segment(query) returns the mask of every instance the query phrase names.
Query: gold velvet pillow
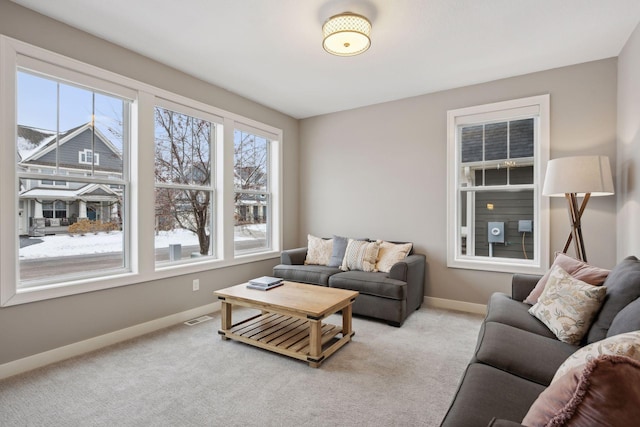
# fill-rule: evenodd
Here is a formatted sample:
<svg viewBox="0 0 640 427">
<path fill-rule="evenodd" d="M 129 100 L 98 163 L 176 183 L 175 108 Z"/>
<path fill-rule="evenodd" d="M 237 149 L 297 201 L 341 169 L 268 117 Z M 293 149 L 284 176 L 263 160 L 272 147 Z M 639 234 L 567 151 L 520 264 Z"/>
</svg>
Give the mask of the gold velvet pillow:
<svg viewBox="0 0 640 427">
<path fill-rule="evenodd" d="M 309 234 L 308 239 L 307 254 L 304 263 L 306 265 L 317 265 L 328 266 L 333 250 L 333 239 L 324 239 Z"/>
<path fill-rule="evenodd" d="M 560 267 L 556 265 L 551 271 L 548 281 L 536 304 L 529 309 L 529 313 L 536 317 L 546 325 L 556 336 L 559 340 L 572 344 L 579 344 L 582 338 L 588 330 L 603 302 L 606 294 L 606 286 L 594 286 L 576 279 Z"/>
</svg>

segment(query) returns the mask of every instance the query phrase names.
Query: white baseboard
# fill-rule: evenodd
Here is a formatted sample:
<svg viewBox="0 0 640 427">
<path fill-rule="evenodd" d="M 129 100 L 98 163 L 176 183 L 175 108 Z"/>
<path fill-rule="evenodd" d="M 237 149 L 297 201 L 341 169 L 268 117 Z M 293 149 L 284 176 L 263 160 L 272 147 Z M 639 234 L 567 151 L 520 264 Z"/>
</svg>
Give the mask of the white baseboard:
<svg viewBox="0 0 640 427">
<path fill-rule="evenodd" d="M 221 306 L 220 302 L 215 302 L 210 304 L 150 321 L 106 334 L 30 356 L 0 365 L 0 380 L 18 374 L 54 363 L 130 339 L 198 317 L 212 312 L 219 311 Z"/>
<path fill-rule="evenodd" d="M 448 309 L 461 311 L 478 314 L 486 315 L 487 306 L 482 304 L 472 303 L 454 300 L 424 296 L 424 304 L 430 307 Z"/>
</svg>

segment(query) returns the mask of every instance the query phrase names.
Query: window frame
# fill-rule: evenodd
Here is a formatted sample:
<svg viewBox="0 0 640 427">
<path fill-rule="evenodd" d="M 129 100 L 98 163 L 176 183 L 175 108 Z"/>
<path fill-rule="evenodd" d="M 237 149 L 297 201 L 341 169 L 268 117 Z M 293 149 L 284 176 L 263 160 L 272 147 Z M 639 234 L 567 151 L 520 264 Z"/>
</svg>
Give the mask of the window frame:
<svg viewBox="0 0 640 427">
<path fill-rule="evenodd" d="M 272 205 L 274 200 L 274 191 L 272 186 L 279 181 L 272 178 L 272 169 L 277 167 L 277 163 L 273 160 L 274 154 L 274 139 L 278 136 L 241 123 L 237 123 L 233 130 L 248 133 L 263 138 L 267 141 L 267 158 L 266 162 L 267 170 L 267 183 L 265 191 L 255 190 L 239 190 L 234 187 L 234 201 L 236 194 L 240 193 L 244 194 L 265 195 L 267 202 L 267 219 L 266 228 L 267 232 L 266 241 L 266 246 L 263 250 L 272 250 L 272 245 L 273 235 L 272 231 L 274 227 L 272 218 L 274 209 Z M 235 256 L 243 256 L 250 255 L 261 251 L 261 249 L 253 250 L 241 250 L 239 251 L 235 249 L 235 237 L 234 239 L 234 252 Z M 235 212 L 235 202 L 234 204 L 234 214 Z"/>
<path fill-rule="evenodd" d="M 283 177 L 283 130 L 219 108 L 88 64 L 0 34 L 0 139 L 13 143 L 0 145 L 0 182 L 6 183 L 0 187 L 0 306 L 8 306 L 158 280 L 279 257 L 282 243 Z M 19 64 L 29 69 L 33 68 L 19 61 L 32 61 L 38 65 L 45 64 L 57 69 L 55 77 L 91 87 L 96 79 L 102 82 L 100 89 L 107 93 L 119 93 L 124 90 L 132 101 L 129 145 L 130 153 L 129 164 L 123 166 L 129 170 L 130 188 L 124 214 L 131 221 L 126 245 L 130 248 L 126 261 L 129 270 L 108 276 L 88 277 L 31 289 L 18 289 L 18 241 L 19 203 L 16 190 L 19 182 L 15 166 L 17 72 Z M 223 124 L 220 128 L 223 143 L 217 144 L 215 155 L 215 177 L 219 187 L 215 195 L 215 227 L 218 232 L 215 239 L 215 259 L 207 258 L 185 264 L 179 263 L 160 268 L 156 266 L 154 250 L 154 223 L 144 219 L 154 215 L 154 108 L 160 98 L 222 118 Z M 272 213 L 271 246 L 269 250 L 238 255 L 234 254 L 233 224 L 233 129 L 239 126 L 249 126 L 271 136 L 272 193 Z M 83 181 L 82 177 L 73 175 L 66 180 Z M 113 180 L 104 176 L 103 185 L 113 184 Z"/>
<path fill-rule="evenodd" d="M 550 95 L 541 95 L 451 110 L 447 111 L 447 267 L 456 268 L 515 273 L 540 274 L 548 268 L 549 262 L 549 199 L 542 196 L 542 186 L 549 156 L 550 112 Z M 459 246 L 461 241 L 461 227 L 458 227 L 461 211 L 459 193 L 459 170 L 461 163 L 461 150 L 459 146 L 459 130 L 462 125 L 481 124 L 503 121 L 510 121 L 529 117 L 536 117 L 534 122 L 536 137 L 533 160 L 534 170 L 534 185 L 510 185 L 490 186 L 484 190 L 505 191 L 509 189 L 532 189 L 534 201 L 534 255 L 533 259 L 497 258 L 462 254 Z"/>
<path fill-rule="evenodd" d="M 216 249 L 219 245 L 216 244 L 218 234 L 216 217 L 217 217 L 216 206 L 218 181 L 216 178 L 217 169 L 221 166 L 217 161 L 217 157 L 216 153 L 220 152 L 218 145 L 222 143 L 222 129 L 224 125 L 224 119 L 218 115 L 203 111 L 162 98 L 156 98 L 154 109 L 154 124 L 155 122 L 155 108 L 162 108 L 174 112 L 198 119 L 206 121 L 212 124 L 211 137 L 209 148 L 209 153 L 211 172 L 208 186 L 192 184 L 159 183 L 154 180 L 154 195 L 157 188 L 164 188 L 178 190 L 193 190 L 210 192 L 212 196 L 210 202 L 210 217 L 209 221 L 211 229 L 210 241 L 209 248 L 212 253 L 205 258 L 209 260 L 214 260 L 218 259 Z M 182 259 L 175 261 L 164 261 L 160 262 L 156 261 L 156 270 L 161 270 L 164 268 L 176 265 L 198 262 L 202 262 L 203 258 L 199 257 L 192 259 Z M 154 148 L 155 146 L 155 130 L 154 132 Z"/>
</svg>

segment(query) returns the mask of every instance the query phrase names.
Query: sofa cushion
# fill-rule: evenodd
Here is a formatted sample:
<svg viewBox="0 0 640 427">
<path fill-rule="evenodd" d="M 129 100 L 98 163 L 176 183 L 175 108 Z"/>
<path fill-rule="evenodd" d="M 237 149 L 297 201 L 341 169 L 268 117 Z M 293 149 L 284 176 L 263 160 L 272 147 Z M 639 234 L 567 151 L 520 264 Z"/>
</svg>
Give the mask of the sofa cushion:
<svg viewBox="0 0 640 427">
<path fill-rule="evenodd" d="M 375 271 L 375 265 L 379 250 L 380 241 L 376 241 L 372 242 L 349 239 L 341 268 L 344 271 L 355 270 L 369 272 Z"/>
<path fill-rule="evenodd" d="M 382 272 L 388 273 L 393 265 L 406 258 L 407 254 L 412 250 L 412 243 L 397 244 L 385 241 L 381 241 L 380 245 L 375 270 Z"/>
<path fill-rule="evenodd" d="M 552 383 L 559 379 L 563 375 L 573 368 L 584 365 L 589 361 L 602 355 L 609 355 L 626 356 L 636 360 L 640 361 L 640 331 L 635 331 L 613 336 L 605 339 L 588 345 L 578 350 L 573 354 L 560 366 L 553 379 Z"/>
<path fill-rule="evenodd" d="M 604 339 L 607 335 L 608 330 L 617 314 L 630 303 L 635 300 L 640 296 L 640 262 L 634 255 L 626 258 L 617 265 L 616 265 L 607 278 L 604 284 L 607 288 L 607 294 L 603 305 L 594 322 L 587 336 L 587 342 L 592 343 Z"/>
<path fill-rule="evenodd" d="M 640 330 L 640 298 L 638 298 L 625 307 L 615 316 L 607 333 L 607 337 L 616 335 L 628 332 Z"/>
<path fill-rule="evenodd" d="M 574 278 L 559 266 L 555 266 L 552 270 L 546 285 L 536 304 L 530 308 L 529 312 L 548 326 L 560 340 L 572 344 L 579 344 L 592 322 L 604 299 L 606 292 L 606 286 L 594 286 Z"/>
<path fill-rule="evenodd" d="M 440 427 L 486 427 L 494 417 L 516 421 L 520 421 L 525 415 L 531 405 L 543 390 L 543 386 L 492 367 L 478 363 L 471 363 L 467 368 L 454 400 Z"/>
<path fill-rule="evenodd" d="M 314 265 L 291 265 L 281 264 L 273 267 L 273 276 L 287 280 L 311 284 L 327 286 L 330 276 L 341 271 L 340 269 L 331 267 Z"/>
<path fill-rule="evenodd" d="M 479 338 L 478 346 L 475 357 L 481 362 L 543 385 L 548 385 L 551 381 L 560 365 L 580 347 L 565 343 L 553 338 L 544 337 L 527 331 L 503 324 L 494 322 L 486 322 Z"/>
<path fill-rule="evenodd" d="M 540 394 L 521 423 L 531 427 L 543 426 L 600 426 L 623 427 L 637 425 L 640 418 L 640 362 L 623 356 L 604 355 L 592 360 L 585 365 L 572 369 Z"/>
<path fill-rule="evenodd" d="M 388 278 L 387 274 L 382 273 L 355 271 L 350 271 L 346 272 L 341 272 L 331 276 L 328 283 L 330 287 L 352 290 L 357 291 L 363 294 L 387 298 L 397 300 L 404 300 L 407 296 L 406 283 L 401 281 Z"/>
<path fill-rule="evenodd" d="M 328 266 L 332 254 L 333 246 L 333 239 L 325 239 L 308 234 L 308 242 L 306 258 L 304 262 L 305 265 L 317 265 Z"/>
<path fill-rule="evenodd" d="M 345 237 L 334 235 L 332 241 L 333 239 L 333 245 L 332 252 L 328 266 L 338 268 L 342 265 L 349 238 Z"/>
<path fill-rule="evenodd" d="M 543 323 L 527 311 L 532 307 L 530 305 L 513 299 L 506 294 L 496 292 L 491 295 L 487 309 L 487 315 L 485 321 L 501 323 L 531 332 L 540 335 L 551 338 L 555 338 L 553 332 Z"/>
<path fill-rule="evenodd" d="M 577 260 L 568 256 L 563 253 L 557 252 L 556 257 L 553 264 L 549 270 L 538 282 L 535 287 L 523 302 L 530 304 L 536 304 L 545 287 L 554 266 L 559 266 L 575 278 L 592 285 L 601 285 L 607 277 L 610 271 L 589 265 L 585 262 Z"/>
</svg>

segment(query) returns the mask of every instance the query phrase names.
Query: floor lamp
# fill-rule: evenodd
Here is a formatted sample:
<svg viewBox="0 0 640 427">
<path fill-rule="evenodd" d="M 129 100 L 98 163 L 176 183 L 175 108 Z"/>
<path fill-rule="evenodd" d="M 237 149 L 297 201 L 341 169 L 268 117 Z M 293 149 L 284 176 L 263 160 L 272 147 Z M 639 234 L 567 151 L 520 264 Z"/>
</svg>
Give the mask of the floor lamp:
<svg viewBox="0 0 640 427">
<path fill-rule="evenodd" d="M 565 254 L 573 240 L 577 259 L 587 262 L 581 226 L 581 218 L 590 197 L 610 195 L 614 194 L 614 190 L 609 160 L 607 156 L 578 156 L 553 159 L 548 162 L 543 190 L 543 195 L 552 197 L 557 196 L 564 196 L 567 200 L 571 230 L 563 250 Z M 578 197 L 583 197 L 582 203 L 578 206 Z"/>
</svg>

